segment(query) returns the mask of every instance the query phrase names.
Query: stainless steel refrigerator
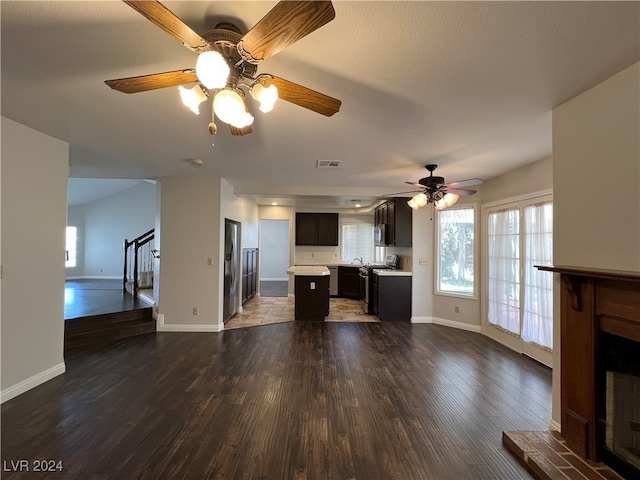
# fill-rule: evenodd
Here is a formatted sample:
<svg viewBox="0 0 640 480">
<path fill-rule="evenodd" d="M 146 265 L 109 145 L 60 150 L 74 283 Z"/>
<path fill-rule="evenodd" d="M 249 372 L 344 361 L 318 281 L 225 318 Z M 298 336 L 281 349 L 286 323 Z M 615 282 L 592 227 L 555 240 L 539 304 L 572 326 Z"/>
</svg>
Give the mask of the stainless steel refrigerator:
<svg viewBox="0 0 640 480">
<path fill-rule="evenodd" d="M 228 321 L 231 317 L 237 313 L 240 294 L 240 274 L 239 270 L 240 264 L 240 223 L 229 219 L 225 219 L 225 237 L 224 260 L 224 289 L 223 322 Z"/>
</svg>

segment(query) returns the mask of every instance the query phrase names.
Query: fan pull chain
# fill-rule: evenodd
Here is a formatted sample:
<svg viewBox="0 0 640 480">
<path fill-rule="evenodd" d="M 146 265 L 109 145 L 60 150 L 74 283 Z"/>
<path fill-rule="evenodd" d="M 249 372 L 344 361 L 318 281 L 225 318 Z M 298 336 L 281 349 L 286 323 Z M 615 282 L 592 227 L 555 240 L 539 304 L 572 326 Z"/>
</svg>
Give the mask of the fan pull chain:
<svg viewBox="0 0 640 480">
<path fill-rule="evenodd" d="M 211 146 L 213 147 L 215 146 L 214 141 L 214 135 L 216 135 L 217 131 L 217 127 L 215 123 L 215 112 L 213 108 L 213 101 L 212 103 L 212 119 L 208 127 L 209 131 L 212 136 L 212 141 Z"/>
</svg>

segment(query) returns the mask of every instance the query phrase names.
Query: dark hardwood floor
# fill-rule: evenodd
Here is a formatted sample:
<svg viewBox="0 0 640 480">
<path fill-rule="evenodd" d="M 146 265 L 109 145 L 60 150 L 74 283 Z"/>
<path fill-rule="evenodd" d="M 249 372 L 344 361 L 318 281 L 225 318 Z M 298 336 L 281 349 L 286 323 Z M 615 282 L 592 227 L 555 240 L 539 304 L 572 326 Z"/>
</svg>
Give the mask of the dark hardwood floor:
<svg viewBox="0 0 640 480">
<path fill-rule="evenodd" d="M 66 280 L 65 285 L 65 295 L 64 318 L 68 320 L 102 314 L 129 311 L 152 306 L 146 302 L 122 291 L 122 280 L 108 279 L 83 279 L 81 280 Z"/>
<path fill-rule="evenodd" d="M 533 478 L 502 445 L 502 430 L 546 430 L 549 425 L 551 400 L 551 370 L 478 334 L 435 325 L 366 323 L 290 322 L 216 333 L 160 333 L 134 338 L 110 350 L 70 358 L 65 374 L 2 404 L 2 456 L 5 479 L 304 479 L 502 479 L 509 480 Z M 36 460 L 62 461 L 63 470 L 45 474 L 32 471 Z M 19 460 L 26 460 L 30 471 L 12 471 Z"/>
</svg>

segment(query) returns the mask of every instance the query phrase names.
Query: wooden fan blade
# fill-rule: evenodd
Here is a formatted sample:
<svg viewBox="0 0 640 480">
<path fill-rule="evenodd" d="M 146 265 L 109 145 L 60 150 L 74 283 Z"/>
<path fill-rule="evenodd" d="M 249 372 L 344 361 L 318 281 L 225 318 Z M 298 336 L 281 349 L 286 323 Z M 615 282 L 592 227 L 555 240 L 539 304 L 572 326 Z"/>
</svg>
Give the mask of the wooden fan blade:
<svg viewBox="0 0 640 480">
<path fill-rule="evenodd" d="M 422 190 L 417 191 L 415 190 L 411 191 L 403 192 L 399 192 L 388 194 L 383 195 L 383 197 L 396 196 L 406 194 L 416 194 L 422 192 Z"/>
<path fill-rule="evenodd" d="M 447 188 L 446 192 L 455 194 L 460 195 L 462 196 L 475 194 L 478 190 L 463 189 L 453 188 Z"/>
<path fill-rule="evenodd" d="M 472 178 L 470 179 L 464 180 L 456 182 L 454 182 L 446 184 L 447 187 L 457 188 L 471 186 L 481 184 L 485 181 L 479 178 Z"/>
<path fill-rule="evenodd" d="M 280 51 L 321 27 L 335 18 L 335 11 L 331 1 L 296 1 L 282 0 L 260 20 L 241 40 L 238 45 L 238 50 L 246 61 L 257 64 L 267 59 Z"/>
<path fill-rule="evenodd" d="M 278 90 L 278 98 L 308 109 L 329 117 L 338 112 L 342 103 L 341 101 L 284 79 L 277 77 L 266 75 L 260 78 L 260 81 L 266 88 L 272 84 L 276 86 Z"/>
<path fill-rule="evenodd" d="M 181 85 L 198 81 L 195 70 L 179 70 L 168 72 L 141 76 L 110 80 L 104 82 L 113 89 L 125 93 L 135 93 L 163 88 Z"/>
<path fill-rule="evenodd" d="M 146 18 L 184 44 L 198 52 L 208 50 L 209 46 L 208 42 L 195 32 L 161 3 L 154 0 L 135 1 L 127 0 L 122 0 Z"/>
<path fill-rule="evenodd" d="M 405 182 L 406 184 L 414 186 L 422 189 L 423 190 L 427 188 L 423 185 L 419 183 L 409 182 Z"/>
<path fill-rule="evenodd" d="M 246 135 L 252 133 L 252 128 L 251 126 L 247 126 L 240 128 L 235 127 L 231 125 L 230 126 L 231 134 L 235 136 L 241 136 Z"/>
</svg>

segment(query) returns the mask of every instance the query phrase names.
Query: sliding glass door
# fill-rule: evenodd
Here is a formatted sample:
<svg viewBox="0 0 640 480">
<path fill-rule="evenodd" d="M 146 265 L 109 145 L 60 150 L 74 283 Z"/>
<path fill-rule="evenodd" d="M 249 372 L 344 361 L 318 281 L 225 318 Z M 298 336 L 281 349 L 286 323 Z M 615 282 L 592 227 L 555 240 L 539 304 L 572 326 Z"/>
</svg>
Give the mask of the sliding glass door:
<svg viewBox="0 0 640 480">
<path fill-rule="evenodd" d="M 487 268 L 485 293 L 486 305 L 483 326 L 487 335 L 512 348 L 548 365 L 552 363 L 553 333 L 553 273 L 536 270 L 535 265 L 551 265 L 553 260 L 552 251 L 552 227 L 553 213 L 551 197 L 539 198 L 500 205 L 485 210 L 486 240 L 486 262 Z"/>
</svg>

